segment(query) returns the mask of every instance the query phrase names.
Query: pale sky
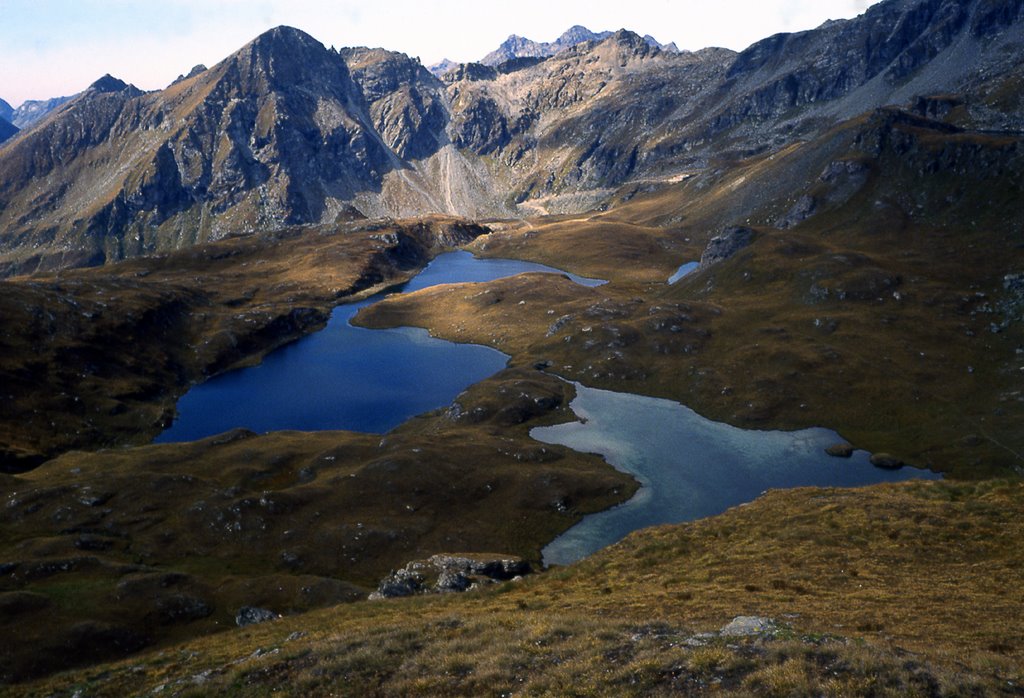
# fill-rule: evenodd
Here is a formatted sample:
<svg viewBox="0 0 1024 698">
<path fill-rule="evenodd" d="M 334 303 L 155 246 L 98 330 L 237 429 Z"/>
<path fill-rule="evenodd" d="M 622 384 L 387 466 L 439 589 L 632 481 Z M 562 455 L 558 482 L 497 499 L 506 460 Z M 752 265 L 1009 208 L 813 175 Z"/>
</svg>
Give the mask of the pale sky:
<svg viewBox="0 0 1024 698">
<path fill-rule="evenodd" d="M 708 46 L 722 46 L 738 50 L 773 33 L 812 29 L 828 19 L 850 18 L 861 13 L 876 0 L 514 0 L 510 2 L 435 0 L 157 0 L 143 2 L 124 0 L 0 0 L 0 97 L 17 107 L 25 99 L 42 99 L 76 93 L 107 72 L 145 90 L 160 89 L 198 63 L 214 65 L 265 30 L 283 24 L 300 28 L 328 46 L 378 46 L 420 57 L 426 66 L 446 57 L 461 62 L 480 59 L 513 33 L 539 41 L 551 41 L 573 24 L 581 24 L 594 31 L 628 29 L 692 50 Z"/>
</svg>

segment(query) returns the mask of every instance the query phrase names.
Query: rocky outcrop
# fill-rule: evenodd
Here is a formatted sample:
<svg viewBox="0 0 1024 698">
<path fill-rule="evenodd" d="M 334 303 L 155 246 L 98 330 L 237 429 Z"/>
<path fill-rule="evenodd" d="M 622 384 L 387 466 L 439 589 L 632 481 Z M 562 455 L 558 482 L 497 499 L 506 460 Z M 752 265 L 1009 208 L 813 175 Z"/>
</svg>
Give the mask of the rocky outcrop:
<svg viewBox="0 0 1024 698">
<path fill-rule="evenodd" d="M 811 217 L 816 212 L 817 206 L 817 202 L 814 197 L 807 195 L 802 195 L 786 214 L 775 223 L 776 227 L 780 229 L 784 229 L 792 227 Z"/>
<path fill-rule="evenodd" d="M 754 241 L 756 234 L 751 228 L 737 226 L 728 228 L 719 235 L 712 237 L 701 256 L 700 269 L 705 269 L 730 257 Z"/>
<path fill-rule="evenodd" d="M 436 152 L 446 141 L 444 133 L 448 120 L 448 116 L 443 95 L 444 85 L 422 65 L 404 54 L 377 49 L 342 49 L 340 54 L 345 61 L 355 82 L 360 86 L 375 127 L 387 146 L 404 160 L 415 160 L 427 157 Z"/>
<path fill-rule="evenodd" d="M 430 593 L 444 593 L 463 592 L 481 585 L 516 579 L 532 572 L 529 563 L 517 557 L 496 557 L 485 555 L 457 555 L 439 554 L 424 560 L 412 561 L 403 568 L 391 573 L 380 582 L 378 589 L 369 596 L 370 600 L 402 597 Z"/>
</svg>

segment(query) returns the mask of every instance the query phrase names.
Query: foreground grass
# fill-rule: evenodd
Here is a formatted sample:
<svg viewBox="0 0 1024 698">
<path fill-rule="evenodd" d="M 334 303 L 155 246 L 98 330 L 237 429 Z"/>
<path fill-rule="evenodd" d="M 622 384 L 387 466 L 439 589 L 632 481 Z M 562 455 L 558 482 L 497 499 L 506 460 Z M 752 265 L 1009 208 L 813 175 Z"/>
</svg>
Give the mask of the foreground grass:
<svg viewBox="0 0 1024 698">
<path fill-rule="evenodd" d="M 916 482 L 849 490 L 806 489 L 771 492 L 752 504 L 703 521 L 642 531 L 580 564 L 487 591 L 462 595 L 342 606 L 206 638 L 123 662 L 16 687 L 22 695 L 652 695 L 674 692 L 777 695 L 910 695 L 1019 694 L 1024 674 L 1024 537 L 1024 484 L 1001 482 L 962 484 Z M 727 637 L 714 633 L 737 614 L 774 617 L 774 628 L 751 637 Z"/>
</svg>

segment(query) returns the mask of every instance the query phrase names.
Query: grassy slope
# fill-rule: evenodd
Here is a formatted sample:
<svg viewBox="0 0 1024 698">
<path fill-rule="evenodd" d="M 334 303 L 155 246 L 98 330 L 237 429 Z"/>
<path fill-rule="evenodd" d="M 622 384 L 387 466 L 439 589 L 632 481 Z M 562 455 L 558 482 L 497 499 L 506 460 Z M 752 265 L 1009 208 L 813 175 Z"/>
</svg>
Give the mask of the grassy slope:
<svg viewBox="0 0 1024 698">
<path fill-rule="evenodd" d="M 146 693 L 161 685 L 166 695 L 510 695 L 646 695 L 685 691 L 781 695 L 820 693 L 854 695 L 1016 694 L 1024 676 L 1022 618 L 1024 486 L 992 481 L 984 484 L 909 483 L 852 490 L 775 490 L 754 503 L 704 521 L 641 531 L 581 564 L 488 591 L 453 597 L 348 605 L 199 640 L 183 646 L 18 687 L 25 695 Z M 696 633 L 716 630 L 739 613 L 772 616 L 783 626 L 768 637 L 750 639 L 702 638 Z"/>
</svg>

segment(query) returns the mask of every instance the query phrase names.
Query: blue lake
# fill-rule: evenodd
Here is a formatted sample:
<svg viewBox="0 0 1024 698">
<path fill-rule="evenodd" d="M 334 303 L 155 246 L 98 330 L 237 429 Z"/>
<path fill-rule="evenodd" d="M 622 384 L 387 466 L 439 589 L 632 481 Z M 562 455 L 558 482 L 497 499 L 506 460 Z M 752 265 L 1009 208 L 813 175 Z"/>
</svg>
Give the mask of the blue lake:
<svg viewBox="0 0 1024 698">
<path fill-rule="evenodd" d="M 278 430 L 350 430 L 382 434 L 417 414 L 449 404 L 464 389 L 505 367 L 508 356 L 485 346 L 447 343 L 416 327 L 373 331 L 348 324 L 357 311 L 391 293 L 410 292 L 445 283 L 489 281 L 525 272 L 561 272 L 542 265 L 511 260 L 477 259 L 465 251 L 440 255 L 410 282 L 358 303 L 336 307 L 326 328 L 269 354 L 260 365 L 226 373 L 192 389 L 178 402 L 178 419 L 155 442 L 192 441 L 242 426 L 258 432 Z M 544 548 L 543 555 L 547 564 L 567 564 L 615 542 L 636 529 L 662 523 L 676 523 L 719 513 L 734 505 L 752 501 L 767 489 L 803 486 L 851 486 L 937 475 L 917 470 L 884 471 L 871 466 L 862 450 L 849 459 L 830 458 L 822 449 L 842 439 L 829 429 L 811 429 L 794 432 L 745 430 L 708 420 L 672 401 L 594 389 L 576 383 L 577 395 L 571 406 L 581 421 L 531 430 L 533 439 L 602 455 L 612 465 L 635 476 L 642 487 L 628 503 L 588 517 Z M 593 286 L 604 282 L 568 275 L 578 283 Z"/>
<path fill-rule="evenodd" d="M 531 437 L 542 442 L 567 446 L 575 450 L 601 454 L 611 465 L 634 476 L 642 485 L 633 499 L 614 508 L 587 517 L 543 549 L 545 564 L 569 564 L 617 541 L 634 530 L 652 525 L 683 522 L 716 514 L 736 505 L 752 501 L 767 489 L 812 486 L 848 487 L 915 478 L 939 478 L 935 473 L 907 467 L 895 471 L 878 469 L 869 463 L 869 453 L 858 450 L 850 459 L 830 457 L 823 450 L 843 439 L 836 433 L 821 427 L 791 432 L 746 430 L 706 419 L 683 405 L 667 400 L 594 389 L 576 383 L 577 396 L 570 405 L 581 421 L 531 430 Z"/>
<path fill-rule="evenodd" d="M 326 328 L 270 353 L 259 365 L 222 374 L 190 390 L 177 404 L 178 415 L 173 425 L 156 438 L 157 443 L 192 441 L 242 426 L 257 432 L 280 430 L 346 430 L 383 433 L 415 415 L 449 404 L 462 390 L 505 367 L 507 355 L 480 345 L 457 344 L 430 337 L 426 330 L 415 328 L 372 330 L 352 326 L 348 323 L 358 310 L 385 297 L 385 292 L 364 301 L 336 307 Z M 526 272 L 564 273 L 543 265 L 513 260 L 474 258 L 469 252 L 460 251 L 439 255 L 417 277 L 387 293 L 410 292 L 445 283 L 489 281 Z M 604 282 L 566 274 L 578 283 L 593 286 Z"/>
</svg>

